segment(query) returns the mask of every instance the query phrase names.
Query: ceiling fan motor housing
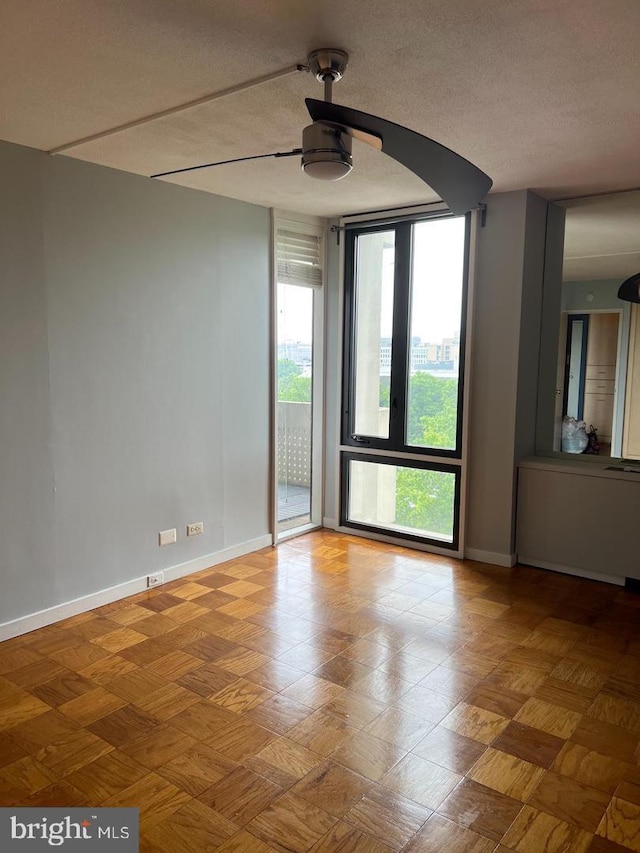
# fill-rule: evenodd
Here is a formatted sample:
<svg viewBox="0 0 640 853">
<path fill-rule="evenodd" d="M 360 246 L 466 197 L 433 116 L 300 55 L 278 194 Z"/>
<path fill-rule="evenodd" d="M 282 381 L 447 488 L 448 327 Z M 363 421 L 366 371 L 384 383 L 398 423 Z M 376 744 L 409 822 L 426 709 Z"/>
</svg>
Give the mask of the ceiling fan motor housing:
<svg viewBox="0 0 640 853">
<path fill-rule="evenodd" d="M 345 177 L 352 169 L 352 141 L 350 136 L 339 128 L 319 122 L 315 122 L 303 129 L 302 158 L 302 167 L 306 174 L 316 179 L 326 181 L 334 181 Z"/>
</svg>

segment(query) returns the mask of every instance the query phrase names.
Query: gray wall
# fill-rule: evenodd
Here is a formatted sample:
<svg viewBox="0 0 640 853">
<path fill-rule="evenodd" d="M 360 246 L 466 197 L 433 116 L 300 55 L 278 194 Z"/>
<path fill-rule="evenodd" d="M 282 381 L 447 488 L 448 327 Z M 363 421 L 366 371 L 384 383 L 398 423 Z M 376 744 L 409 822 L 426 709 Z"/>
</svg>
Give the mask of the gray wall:
<svg viewBox="0 0 640 853">
<path fill-rule="evenodd" d="M 488 196 L 486 226 L 479 231 L 473 341 L 471 355 L 471 393 L 467 548 L 473 556 L 492 555 L 508 558 L 514 551 L 516 464 L 519 457 L 534 451 L 536 398 L 542 301 L 542 280 L 547 204 L 528 190 Z"/>
<path fill-rule="evenodd" d="M 565 209 L 551 202 L 548 206 L 543 294 L 538 387 L 538 396 L 536 430 L 536 454 L 552 453 L 554 446 L 560 446 L 560 429 L 556 425 L 556 410 L 559 406 L 559 398 L 556 392 L 558 385 L 558 346 L 560 334 L 563 258 L 564 253 Z"/>
<path fill-rule="evenodd" d="M 563 311 L 599 310 L 606 309 L 618 310 L 623 309 L 630 314 L 630 303 L 621 301 L 617 296 L 617 292 L 621 283 L 620 279 L 607 280 L 579 281 L 566 281 L 562 284 L 561 307 Z M 594 297 L 591 301 L 586 300 L 589 293 Z"/>
<path fill-rule="evenodd" d="M 339 372 L 341 363 L 342 332 L 341 325 L 342 316 L 339 291 L 341 254 L 335 233 L 327 229 L 327 286 L 325 294 L 325 399 L 324 403 L 325 425 L 325 472 L 324 495 L 324 517 L 330 524 L 339 521 L 337 462 L 340 439 L 340 425 L 341 407 L 340 400 L 341 376 Z M 339 224 L 339 219 L 329 221 L 328 227 Z"/>
<path fill-rule="evenodd" d="M 0 270 L 0 435 L 1 457 L 0 502 L 1 568 L 0 623 L 262 536 L 268 533 L 269 407 L 269 267 L 270 227 L 268 210 L 76 161 L 0 144 L 2 266 Z M 178 544 L 160 549 L 156 541 L 159 529 L 178 527 Z M 186 540 L 184 528 L 189 521 L 205 521 L 205 535 Z"/>
<path fill-rule="evenodd" d="M 51 440 L 51 419 L 46 301 L 42 236 L 41 155 L 31 150 L 12 146 L 2 146 L 0 160 L 0 540 L 0 621 L 37 609 L 45 602 L 54 602 L 56 580 L 53 570 L 55 555 L 55 535 L 53 493 L 54 482 Z"/>
</svg>

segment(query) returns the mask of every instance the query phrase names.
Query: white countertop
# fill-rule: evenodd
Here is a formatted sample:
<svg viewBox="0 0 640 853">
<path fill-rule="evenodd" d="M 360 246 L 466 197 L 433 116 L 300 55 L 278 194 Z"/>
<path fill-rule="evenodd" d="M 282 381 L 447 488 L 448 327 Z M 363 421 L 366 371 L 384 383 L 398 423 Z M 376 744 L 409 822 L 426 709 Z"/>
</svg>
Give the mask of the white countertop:
<svg viewBox="0 0 640 853">
<path fill-rule="evenodd" d="M 618 460 L 605 457 L 588 457 L 581 454 L 576 454 L 577 459 L 572 459 L 569 455 L 563 454 L 556 457 L 531 456 L 524 458 L 517 463 L 519 468 L 551 471 L 578 476 L 596 477 L 640 483 L 640 462 Z"/>
</svg>

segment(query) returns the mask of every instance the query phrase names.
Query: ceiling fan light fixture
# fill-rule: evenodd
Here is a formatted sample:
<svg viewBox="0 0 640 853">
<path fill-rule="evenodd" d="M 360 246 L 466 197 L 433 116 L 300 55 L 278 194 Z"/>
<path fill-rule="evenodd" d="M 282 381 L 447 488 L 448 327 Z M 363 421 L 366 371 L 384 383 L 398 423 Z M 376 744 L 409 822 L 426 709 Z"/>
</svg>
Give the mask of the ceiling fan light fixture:
<svg viewBox="0 0 640 853">
<path fill-rule="evenodd" d="M 352 147 L 351 137 L 337 128 L 316 122 L 305 128 L 303 132 L 302 157 L 301 163 L 304 173 L 315 179 L 325 181 L 335 181 L 343 178 L 350 173 L 353 167 L 351 151 Z"/>
</svg>

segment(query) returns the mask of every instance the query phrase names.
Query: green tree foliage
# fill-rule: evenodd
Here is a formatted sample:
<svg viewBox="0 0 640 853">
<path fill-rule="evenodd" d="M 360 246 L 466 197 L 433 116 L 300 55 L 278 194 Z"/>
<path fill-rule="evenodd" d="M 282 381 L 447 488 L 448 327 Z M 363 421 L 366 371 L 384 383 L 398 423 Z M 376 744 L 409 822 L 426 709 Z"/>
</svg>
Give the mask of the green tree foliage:
<svg viewBox="0 0 640 853">
<path fill-rule="evenodd" d="M 410 445 L 431 447 L 439 449 L 454 449 L 456 440 L 458 383 L 456 379 L 439 377 L 425 372 L 419 372 L 411 376 L 409 380 L 407 438 Z M 381 408 L 390 408 L 390 378 L 382 376 L 380 380 L 379 404 Z"/>
<path fill-rule="evenodd" d="M 458 384 L 456 379 L 439 377 L 419 371 L 410 378 L 408 408 L 407 437 L 409 445 L 446 449 L 454 449 L 456 440 Z M 453 515 L 455 480 L 453 474 L 409 468 L 398 469 L 396 481 L 396 522 L 401 525 L 438 534 L 450 535 L 453 527 Z M 389 407 L 389 379 L 381 376 L 380 395 L 380 406 L 385 408 Z"/>
<path fill-rule="evenodd" d="M 451 449 L 455 448 L 458 380 L 450 378 L 441 378 L 422 371 L 410 377 L 409 388 L 408 424 L 407 428 L 409 445 L 428 446 L 440 449 Z"/>
<path fill-rule="evenodd" d="M 312 381 L 310 377 L 303 377 L 301 368 L 294 362 L 288 359 L 278 359 L 278 400 L 285 402 L 311 402 L 312 385 Z"/>
<path fill-rule="evenodd" d="M 455 478 L 451 473 L 407 468 L 398 470 L 396 480 L 396 522 L 401 525 L 450 537 L 453 527 L 453 517 Z"/>
<path fill-rule="evenodd" d="M 380 408 L 390 408 L 390 376 L 381 376 L 379 380 L 379 402 Z"/>
</svg>

